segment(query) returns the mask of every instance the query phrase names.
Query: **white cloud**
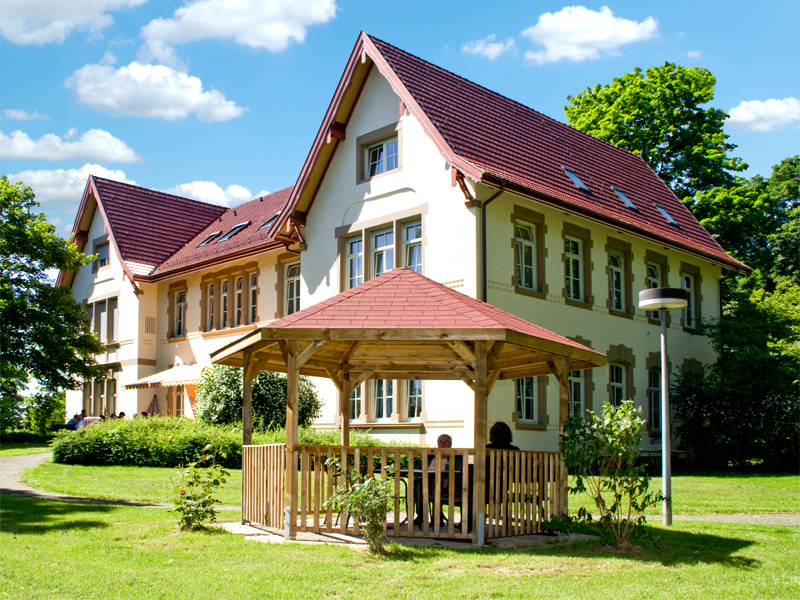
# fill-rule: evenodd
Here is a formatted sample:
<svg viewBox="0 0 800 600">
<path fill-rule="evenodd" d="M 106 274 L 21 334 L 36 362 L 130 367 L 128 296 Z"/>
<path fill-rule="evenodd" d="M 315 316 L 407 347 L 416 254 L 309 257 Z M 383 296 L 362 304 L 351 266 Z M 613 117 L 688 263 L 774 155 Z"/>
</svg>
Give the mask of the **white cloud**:
<svg viewBox="0 0 800 600">
<path fill-rule="evenodd" d="M 148 0 L 4 0 L 0 12 L 0 34 L 12 43 L 24 45 L 43 45 L 47 43 L 62 42 L 74 30 L 88 30 L 95 35 L 114 21 L 108 12 L 138 6 Z"/>
<path fill-rule="evenodd" d="M 237 43 L 255 48 L 263 48 L 273 52 L 285 49 L 293 42 L 303 43 L 309 26 L 328 22 L 335 17 L 337 8 L 335 0 L 238 0 L 234 2 L 227 0 L 195 0 L 176 10 L 171 19 L 156 18 L 142 28 L 141 33 L 145 39 L 151 56 L 159 61 L 174 65 L 174 55 L 171 45 L 207 39 L 230 39 Z"/>
<path fill-rule="evenodd" d="M 79 101 L 95 109 L 109 112 L 113 114 L 163 118 L 172 121 L 185 118 L 191 114 L 196 114 L 199 119 L 206 121 L 226 121 L 240 116 L 246 109 L 225 98 L 224 94 L 216 90 L 204 90 L 201 79 L 176 70 L 168 66 L 144 64 L 135 61 L 116 69 L 112 66 L 113 57 L 107 55 L 102 63 L 86 65 L 72 74 L 64 83 L 74 89 Z"/>
<path fill-rule="evenodd" d="M 77 130 L 73 128 L 62 138 L 55 134 L 47 134 L 34 141 L 24 132 L 17 130 L 8 135 L 0 130 L 0 158 L 8 159 L 49 160 L 89 160 L 128 163 L 137 162 L 142 159 L 121 140 L 103 130 L 93 128 L 76 138 Z"/>
<path fill-rule="evenodd" d="M 504 42 L 495 42 L 496 36 L 492 34 L 481 40 L 471 41 L 463 44 L 461 49 L 463 53 L 479 55 L 491 60 L 496 60 L 501 54 L 515 50 L 515 44 L 513 39 L 509 38 Z"/>
<path fill-rule="evenodd" d="M 617 49 L 622 45 L 654 38 L 657 34 L 657 21 L 652 17 L 648 17 L 640 23 L 632 20 L 616 17 L 606 5 L 598 11 L 591 10 L 583 6 L 568 6 L 555 13 L 545 13 L 540 15 L 537 24 L 523 31 L 522 35 L 535 44 L 544 45 L 544 51 L 525 51 L 525 57 L 527 61 L 541 65 L 564 60 L 579 61 L 599 59 L 603 54 L 615 54 Z"/>
<path fill-rule="evenodd" d="M 701 51 L 688 51 L 686 55 L 690 58 L 696 58 L 694 59 L 700 58 L 702 54 Z"/>
<path fill-rule="evenodd" d="M 40 114 L 37 110 L 34 110 L 32 114 L 23 109 L 4 109 L 3 114 L 6 119 L 19 121 L 38 120 L 49 120 L 48 116 Z"/>
<path fill-rule="evenodd" d="M 235 206 L 255 198 L 250 191 L 244 187 L 239 185 L 231 185 L 223 190 L 218 184 L 208 181 L 196 181 L 189 183 L 179 184 L 165 191 L 172 194 L 205 202 L 225 206 Z"/>
<path fill-rule="evenodd" d="M 736 127 L 742 129 L 766 132 L 782 128 L 800 120 L 800 100 L 794 97 L 788 97 L 781 100 L 777 99 L 743 101 L 735 107 L 730 109 L 727 122 Z"/>
<path fill-rule="evenodd" d="M 123 170 L 110 170 L 100 165 L 88 163 L 77 169 L 35 170 L 27 170 L 14 174 L 9 175 L 9 180 L 13 182 L 20 181 L 32 188 L 36 196 L 36 200 L 42 205 L 42 209 L 48 216 L 51 223 L 64 223 L 70 229 L 75 217 L 89 175 L 93 175 L 132 184 L 136 183 L 128 179 Z"/>
</svg>

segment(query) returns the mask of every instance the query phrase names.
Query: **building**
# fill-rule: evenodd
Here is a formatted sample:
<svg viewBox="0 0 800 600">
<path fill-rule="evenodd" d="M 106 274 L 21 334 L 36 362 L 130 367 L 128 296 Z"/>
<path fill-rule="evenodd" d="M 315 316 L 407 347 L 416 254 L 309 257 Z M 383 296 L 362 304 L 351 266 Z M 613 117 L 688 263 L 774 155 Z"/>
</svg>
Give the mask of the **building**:
<svg viewBox="0 0 800 600">
<path fill-rule="evenodd" d="M 161 372 L 155 380 L 170 383 L 168 370 L 178 365 L 206 364 L 209 353 L 258 325 L 302 306 L 308 307 L 396 267 L 406 267 L 608 355 L 608 368 L 575 373 L 570 382 L 571 411 L 599 410 L 604 402 L 633 398 L 645 411 L 648 441 L 660 440 L 659 320 L 636 307 L 637 291 L 647 287 L 685 287 L 692 297 L 688 309 L 669 318 L 671 370 L 711 362 L 716 358 L 708 340 L 698 333 L 701 320 L 719 316 L 719 282 L 725 270 L 743 266 L 726 254 L 644 161 L 363 33 L 359 37 L 294 188 L 227 210 L 97 179 L 89 180 L 75 229 L 76 238 L 99 253 L 108 234 L 110 262 L 93 272 L 86 266 L 70 280 L 76 297 L 94 307 L 96 331 L 104 332 L 102 302 L 118 307 L 132 331 L 109 348 L 108 362 L 118 369 L 114 384 L 95 383 L 68 406 L 107 406 L 114 385 L 122 408 L 121 386 Z M 369 380 L 350 396 L 352 426 L 372 429 L 376 433 L 428 445 L 446 430 L 459 446 L 472 446 L 472 399 L 468 388 L 456 382 Z M 512 423 L 518 445 L 528 450 L 554 449 L 559 431 L 558 390 L 543 377 L 499 382 L 492 391 L 490 420 Z M 170 211 L 195 212 L 195 228 L 153 249 L 150 220 L 137 222 L 127 214 L 153 213 L 170 226 Z M 325 408 L 318 426 L 337 427 L 338 392 L 329 382 L 319 381 Z M 171 386 L 158 410 L 174 413 L 181 397 L 186 412 L 192 387 Z M 153 394 L 150 388 L 136 393 L 136 410 L 148 410 Z M 431 397 L 448 398 L 445 404 L 425 402 Z M 154 208 L 174 202 L 181 209 Z M 135 206 L 120 213 L 121 202 Z M 108 267 L 108 281 L 98 277 Z"/>
</svg>

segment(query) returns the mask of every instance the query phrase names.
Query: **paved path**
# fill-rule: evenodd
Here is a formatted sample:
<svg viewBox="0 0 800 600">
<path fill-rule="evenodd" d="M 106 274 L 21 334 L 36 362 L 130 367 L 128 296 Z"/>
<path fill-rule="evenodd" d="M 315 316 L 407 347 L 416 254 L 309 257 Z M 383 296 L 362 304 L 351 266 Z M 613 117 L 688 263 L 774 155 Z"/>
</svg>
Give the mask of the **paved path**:
<svg viewBox="0 0 800 600">
<path fill-rule="evenodd" d="M 49 459 L 50 453 L 34 454 L 0 458 L 0 496 L 18 496 L 60 501 L 127 506 L 156 507 L 172 507 L 172 504 L 147 503 L 128 501 L 118 501 L 70 496 L 31 488 L 20 481 L 22 473 L 27 469 L 34 467 Z M 700 521 L 766 525 L 777 525 L 800 526 L 800 513 L 773 513 L 751 514 L 736 513 L 730 514 L 682 515 L 673 515 L 673 521 Z M 238 510 L 239 507 L 218 507 L 223 510 Z M 657 523 L 658 517 L 649 517 L 650 522 Z"/>
</svg>

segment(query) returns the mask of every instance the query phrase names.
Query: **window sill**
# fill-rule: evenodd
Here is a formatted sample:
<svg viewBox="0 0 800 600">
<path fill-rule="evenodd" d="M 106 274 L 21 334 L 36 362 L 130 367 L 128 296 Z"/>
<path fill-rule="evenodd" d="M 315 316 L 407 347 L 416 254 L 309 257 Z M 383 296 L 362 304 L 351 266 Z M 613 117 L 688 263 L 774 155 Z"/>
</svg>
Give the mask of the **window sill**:
<svg viewBox="0 0 800 600">
<path fill-rule="evenodd" d="M 187 338 L 186 334 L 182 336 L 174 337 L 168 337 L 168 342 L 172 343 L 173 342 L 178 342 L 185 341 Z"/>
<path fill-rule="evenodd" d="M 695 328 L 691 328 L 683 326 L 682 331 L 691 335 L 700 335 L 700 336 L 704 335 L 699 329 Z"/>
<path fill-rule="evenodd" d="M 204 331 L 200 332 L 203 338 L 210 338 L 224 336 L 232 333 L 236 334 L 255 330 L 259 327 L 255 324 L 250 324 L 241 326 L 222 329 L 217 329 L 209 331 Z"/>
<path fill-rule="evenodd" d="M 565 305 L 580 308 L 588 310 L 592 310 L 594 304 L 590 302 L 580 301 L 568 298 L 565 298 Z"/>
<path fill-rule="evenodd" d="M 377 179 L 379 179 L 388 175 L 394 174 L 402 170 L 400 167 L 378 174 L 371 176 L 358 179 L 356 182 L 357 185 L 368 183 Z"/>
<path fill-rule="evenodd" d="M 515 285 L 514 288 L 515 293 L 526 296 L 544 300 L 546 297 L 546 293 L 535 290 L 530 289 L 521 287 Z"/>
<path fill-rule="evenodd" d="M 545 431 L 548 427 L 545 425 L 532 422 L 518 421 L 515 424 L 515 429 L 519 430 L 538 431 Z"/>
<path fill-rule="evenodd" d="M 359 429 L 421 429 L 424 425 L 424 423 L 417 421 L 399 422 L 382 421 L 378 422 L 350 422 L 350 429 L 358 428 Z"/>
<path fill-rule="evenodd" d="M 630 319 L 633 319 L 634 315 L 632 312 L 628 312 L 610 308 L 608 310 L 608 314 L 613 316 Z"/>
</svg>

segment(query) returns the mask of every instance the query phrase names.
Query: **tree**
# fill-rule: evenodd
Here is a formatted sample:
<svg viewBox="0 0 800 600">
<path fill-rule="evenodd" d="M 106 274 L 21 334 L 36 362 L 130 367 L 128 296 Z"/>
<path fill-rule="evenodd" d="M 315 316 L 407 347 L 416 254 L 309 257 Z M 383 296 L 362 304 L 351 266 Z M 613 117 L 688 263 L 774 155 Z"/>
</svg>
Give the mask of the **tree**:
<svg viewBox="0 0 800 600">
<path fill-rule="evenodd" d="M 728 115 L 719 109 L 700 107 L 714 99 L 715 76 L 701 67 L 686 68 L 667 62 L 661 67 L 651 67 L 645 73 L 639 68 L 604 86 L 598 85 L 587 89 L 576 96 L 569 96 L 565 112 L 570 125 L 602 140 L 641 156 L 680 198 L 687 198 L 698 192 L 732 184 L 734 178 L 729 171 L 742 171 L 748 166 L 739 159 L 727 156 L 736 146 L 727 142 L 728 137 L 723 131 L 723 124 Z"/>
<path fill-rule="evenodd" d="M 215 365 L 202 371 L 197 393 L 198 418 L 211 423 L 220 424 L 236 423 L 242 421 L 243 383 L 243 374 L 241 368 Z M 286 404 L 287 380 L 285 375 L 273 372 L 261 371 L 253 381 L 252 402 L 254 428 L 273 429 L 286 426 Z M 320 413 L 321 404 L 313 384 L 307 377 L 301 376 L 299 386 L 298 419 L 301 426 L 309 425 Z"/>
<path fill-rule="evenodd" d="M 4 175 L 0 180 L 0 385 L 3 397 L 0 420 L 4 426 L 15 406 L 19 405 L 19 392 L 31 378 L 35 378 L 43 389 L 50 392 L 65 388 L 72 389 L 79 385 L 78 378 L 93 378 L 99 374 L 93 355 L 102 351 L 104 347 L 90 331 L 90 320 L 84 307 L 74 300 L 69 289 L 52 285 L 46 273 L 50 268 L 73 272 L 93 258 L 84 255 L 69 241 L 58 236 L 43 214 L 33 213 L 37 205 L 33 191 L 20 183 L 11 184 Z"/>
</svg>

